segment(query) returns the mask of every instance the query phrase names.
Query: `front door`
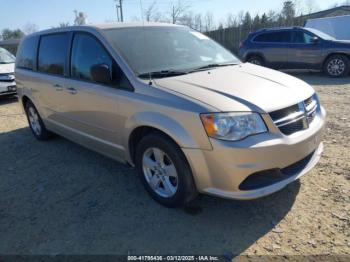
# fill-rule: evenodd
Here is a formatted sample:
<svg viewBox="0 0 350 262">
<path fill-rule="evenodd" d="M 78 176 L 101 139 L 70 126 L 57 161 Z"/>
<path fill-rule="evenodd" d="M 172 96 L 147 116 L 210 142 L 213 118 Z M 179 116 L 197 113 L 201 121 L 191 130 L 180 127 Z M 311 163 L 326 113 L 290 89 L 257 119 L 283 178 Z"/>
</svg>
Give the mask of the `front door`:
<svg viewBox="0 0 350 262">
<path fill-rule="evenodd" d="M 293 32 L 293 38 L 292 43 L 290 47 L 289 56 L 290 61 L 294 68 L 301 69 L 317 69 L 322 62 L 322 39 L 315 40 L 313 35 L 310 34 L 301 30 Z"/>
<path fill-rule="evenodd" d="M 65 119 L 63 124 L 74 132 L 78 133 L 79 139 L 83 139 L 84 144 L 95 149 L 95 150 L 114 157 L 122 157 L 124 153 L 124 148 L 121 144 L 121 130 L 123 123 L 118 111 L 118 101 L 120 92 L 126 92 L 118 88 L 118 84 L 122 75 L 121 71 L 113 59 L 99 41 L 95 37 L 90 34 L 84 33 L 75 33 L 73 39 L 71 54 L 70 77 L 67 81 L 67 85 L 64 91 L 65 97 L 64 105 L 61 112 Z M 112 83 L 107 85 L 95 82 L 91 73 L 91 68 L 95 65 L 101 64 L 108 66 L 111 72 Z"/>
</svg>

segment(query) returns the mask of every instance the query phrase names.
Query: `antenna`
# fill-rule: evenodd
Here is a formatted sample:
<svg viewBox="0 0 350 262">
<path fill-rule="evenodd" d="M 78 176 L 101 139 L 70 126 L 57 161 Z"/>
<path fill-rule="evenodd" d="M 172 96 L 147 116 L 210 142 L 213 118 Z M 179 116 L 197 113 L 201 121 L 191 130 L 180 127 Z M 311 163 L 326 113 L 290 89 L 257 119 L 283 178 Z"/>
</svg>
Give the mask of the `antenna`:
<svg viewBox="0 0 350 262">
<path fill-rule="evenodd" d="M 143 31 L 144 42 L 146 45 L 147 47 L 147 43 L 145 35 L 145 31 L 144 22 L 143 11 L 142 0 L 139 0 L 140 4 L 142 24 L 142 26 L 144 33 Z M 149 74 L 149 85 L 152 85 L 152 76 L 150 71 Z M 149 52 L 145 52 L 147 56 L 149 53 Z"/>
</svg>

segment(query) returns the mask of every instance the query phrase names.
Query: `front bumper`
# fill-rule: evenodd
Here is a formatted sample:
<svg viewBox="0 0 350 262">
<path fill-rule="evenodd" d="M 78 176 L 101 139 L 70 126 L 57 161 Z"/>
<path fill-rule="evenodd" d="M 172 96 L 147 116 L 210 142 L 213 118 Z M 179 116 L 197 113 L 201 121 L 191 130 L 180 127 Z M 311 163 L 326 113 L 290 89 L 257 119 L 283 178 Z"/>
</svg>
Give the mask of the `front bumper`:
<svg viewBox="0 0 350 262">
<path fill-rule="evenodd" d="M 213 150 L 209 151 L 192 149 L 183 149 L 192 169 L 197 188 L 199 192 L 232 199 L 252 199 L 261 197 L 276 192 L 303 175 L 312 169 L 317 163 L 323 150 L 322 138 L 325 121 L 325 110 L 322 108 L 320 112 L 307 130 L 301 131 L 289 136 L 286 136 L 276 130 L 271 132 L 249 137 L 241 141 L 233 142 L 223 141 L 211 139 Z M 268 170 L 282 170 L 306 158 L 308 160 L 302 167 L 275 183 L 252 190 L 241 190 L 240 185 L 250 176 L 257 173 Z"/>
<path fill-rule="evenodd" d="M 17 93 L 17 89 L 15 81 L 9 81 L 11 82 L 4 81 L 0 81 L 0 96 L 5 95 L 10 95 L 15 94 Z"/>
</svg>

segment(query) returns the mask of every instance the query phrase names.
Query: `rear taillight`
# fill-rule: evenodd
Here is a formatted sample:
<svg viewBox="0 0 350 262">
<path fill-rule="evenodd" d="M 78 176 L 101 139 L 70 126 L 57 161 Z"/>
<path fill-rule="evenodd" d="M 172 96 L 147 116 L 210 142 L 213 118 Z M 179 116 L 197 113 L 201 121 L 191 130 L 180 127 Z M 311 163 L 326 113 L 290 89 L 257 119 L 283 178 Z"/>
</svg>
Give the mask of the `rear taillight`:
<svg viewBox="0 0 350 262">
<path fill-rule="evenodd" d="M 241 42 L 240 41 L 239 48 L 243 48 L 244 46 L 243 42 Z"/>
</svg>

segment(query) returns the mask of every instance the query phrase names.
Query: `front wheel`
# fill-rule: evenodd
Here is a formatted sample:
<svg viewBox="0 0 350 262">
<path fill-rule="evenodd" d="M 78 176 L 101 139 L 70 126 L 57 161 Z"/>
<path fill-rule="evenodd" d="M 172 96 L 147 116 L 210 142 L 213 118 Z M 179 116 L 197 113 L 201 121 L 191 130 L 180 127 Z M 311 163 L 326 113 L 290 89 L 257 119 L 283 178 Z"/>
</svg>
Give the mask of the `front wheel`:
<svg viewBox="0 0 350 262">
<path fill-rule="evenodd" d="M 193 179 L 191 170 L 187 161 L 180 148 L 175 143 L 165 136 L 161 134 L 153 133 L 155 134 L 150 134 L 141 139 L 137 146 L 135 161 L 138 174 L 144 186 L 153 199 L 165 206 L 170 207 L 175 207 L 182 206 L 194 199 L 197 194 Z"/>
<path fill-rule="evenodd" d="M 348 58 L 346 56 L 342 55 L 333 55 L 327 59 L 324 65 L 324 71 L 331 77 L 341 77 L 345 76 L 349 74 L 350 67 L 350 63 Z"/>
</svg>

